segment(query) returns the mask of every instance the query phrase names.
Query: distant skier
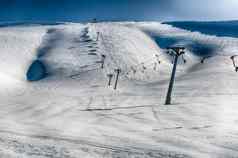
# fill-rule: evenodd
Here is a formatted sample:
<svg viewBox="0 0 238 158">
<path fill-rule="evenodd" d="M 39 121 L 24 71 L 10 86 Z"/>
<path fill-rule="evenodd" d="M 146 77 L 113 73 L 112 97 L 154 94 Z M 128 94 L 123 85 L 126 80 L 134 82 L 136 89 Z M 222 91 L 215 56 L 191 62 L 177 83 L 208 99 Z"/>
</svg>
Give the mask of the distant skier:
<svg viewBox="0 0 238 158">
<path fill-rule="evenodd" d="M 131 69 L 134 75 L 136 74 L 136 68 L 135 70 L 133 66 L 132 65 Z"/>
<path fill-rule="evenodd" d="M 114 75 L 113 74 L 109 74 L 107 75 L 109 79 L 108 84 L 108 86 L 111 86 L 111 82 Z"/>
<path fill-rule="evenodd" d="M 161 62 L 159 59 L 159 55 L 156 54 L 155 56 L 158 63 L 159 65 Z"/>
<path fill-rule="evenodd" d="M 100 32 L 97 32 L 97 37 L 96 41 L 99 41 Z"/>
<path fill-rule="evenodd" d="M 154 65 L 153 70 L 156 71 L 157 69 L 157 62 L 155 62 Z"/>
<path fill-rule="evenodd" d="M 142 64 L 142 73 L 144 73 L 147 68 L 145 66 L 143 62 Z"/>
<path fill-rule="evenodd" d="M 104 66 L 106 55 L 105 56 L 104 54 L 100 56 L 102 57 L 101 63 L 101 67 L 103 70 Z"/>
</svg>

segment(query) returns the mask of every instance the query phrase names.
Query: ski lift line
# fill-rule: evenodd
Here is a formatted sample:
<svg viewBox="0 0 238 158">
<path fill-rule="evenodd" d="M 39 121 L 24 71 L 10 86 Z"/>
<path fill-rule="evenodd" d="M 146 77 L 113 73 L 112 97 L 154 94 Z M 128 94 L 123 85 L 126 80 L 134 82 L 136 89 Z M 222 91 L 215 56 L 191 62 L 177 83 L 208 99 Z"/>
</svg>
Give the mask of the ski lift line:
<svg viewBox="0 0 238 158">
<path fill-rule="evenodd" d="M 150 62 L 151 64 L 152 59 L 153 61 L 155 57 L 151 58 L 147 60 L 136 65 L 133 66 L 136 67 L 144 64 Z M 122 74 L 126 74 L 134 70 L 130 70 L 125 72 Z M 158 54 L 157 58 L 158 57 L 159 57 L 163 55 L 164 54 Z M 136 49 L 138 48 L 136 48 L 134 43 L 130 41 L 130 44 L 131 42 Z M 154 61 L 153 65 L 155 63 Z"/>
<path fill-rule="evenodd" d="M 210 60 L 208 59 L 219 56 L 222 57 L 229 57 L 229 61 L 231 59 L 232 55 L 225 55 L 219 54 L 221 55 L 211 56 L 206 58 L 206 60 Z M 228 65 L 232 64 L 227 60 L 224 60 L 223 63 L 227 65 Z M 234 66 L 235 59 L 236 58 L 232 59 L 233 65 L 237 70 L 236 66 Z M 236 57 L 238 58 L 238 55 L 233 55 L 233 57 Z M 203 60 L 202 64 L 203 63 L 205 59 L 201 59 Z M 238 60 L 237 58 L 236 60 Z"/>
<path fill-rule="evenodd" d="M 152 66 L 158 61 L 152 62 L 151 62 L 154 58 L 155 57 L 152 58 L 147 60 L 136 65 L 130 66 L 132 67 L 136 67 L 136 68 L 128 70 L 130 71 L 123 72 L 123 75 L 121 76 L 127 76 L 127 73 L 131 73 L 129 72 L 136 70 L 137 73 L 139 71 L 137 67 L 139 66 L 142 66 L 148 63 L 150 63 L 149 67 L 150 66 L 152 65 Z M 170 69 L 170 66 L 166 65 L 167 69 L 169 67 Z"/>
<path fill-rule="evenodd" d="M 148 78 L 152 76 L 149 76 L 147 72 L 149 71 L 147 71 L 143 72 L 145 73 L 141 72 L 141 69 L 137 70 L 139 69 L 136 69 L 137 74 L 135 74 L 133 75 L 136 76 L 138 74 L 142 74 L 140 75 L 145 76 Z M 130 71 L 123 72 L 121 76 L 120 74 L 121 77 L 125 77 L 125 79 L 123 79 L 123 81 L 127 78 L 131 78 L 127 76 L 131 74 L 127 74 L 130 73 L 132 73 L 130 72 L 134 70 L 128 70 Z M 183 73 L 184 71 L 179 69 L 177 70 L 179 73 Z M 154 68 L 152 68 L 150 72 L 154 72 L 153 71 L 152 69 Z M 158 72 L 160 71 L 157 70 L 153 70 Z M 169 71 L 171 68 L 172 67 L 169 67 Z M 153 64 L 152 62 L 151 66 Z M 167 66 L 166 68 L 168 68 Z M 142 75 L 143 74 L 145 75 Z"/>
<path fill-rule="evenodd" d="M 207 59 L 212 57 L 219 56 L 225 57 L 230 56 L 232 55 L 227 55 L 216 53 L 215 54 L 215 55 L 210 57 L 210 55 Z M 132 68 L 131 70 L 123 72 L 124 73 L 120 76 L 128 78 L 128 72 L 129 74 L 132 70 L 133 72 Z M 226 44 L 223 44 L 226 42 L 222 41 L 222 45 L 221 45 L 220 49 L 224 49 L 226 46 Z M 144 66 L 147 62 L 146 60 L 145 62 L 139 63 L 139 64 L 134 67 L 136 67 L 140 65 L 143 65 L 144 63 Z M 137 49 L 135 45 L 134 44 L 134 43 L 127 39 L 129 41 L 131 42 L 129 43 L 132 43 L 135 47 Z M 148 63 L 149 61 L 151 65 L 152 64 L 151 61 L 151 59 L 149 59 L 148 61 Z M 138 68 L 134 68 L 136 69 L 137 72 L 138 70 Z M 164 54 L 160 54 L 159 56 L 163 55 Z M 189 56 L 188 56 L 189 58 L 191 57 Z M 152 60 L 154 59 L 153 57 Z M 226 61 L 225 63 L 227 64 Z"/>
<path fill-rule="evenodd" d="M 101 34 L 100 38 L 101 40 L 100 41 L 102 41 L 102 45 L 104 45 L 105 48 L 107 48 L 107 45 L 105 44 L 105 40 L 102 34 Z M 118 63 L 112 58 L 112 56 L 110 56 L 112 61 L 115 63 L 116 66 L 118 66 Z M 101 53 L 101 55 L 104 55 Z M 109 51 L 110 52 L 110 51 Z M 110 53 L 111 54 L 111 53 Z"/>
<path fill-rule="evenodd" d="M 216 55 L 203 57 L 204 58 L 209 58 L 218 57 L 216 56 L 221 57 L 225 57 L 238 56 L 238 55 L 228 55 L 220 54 L 216 53 Z"/>
<path fill-rule="evenodd" d="M 145 64 L 150 62 L 151 65 L 155 63 L 156 62 L 151 63 L 151 60 L 155 58 L 150 58 L 152 59 L 149 59 L 136 65 L 130 66 L 134 68 L 134 70 L 132 69 L 131 69 L 128 71 L 122 73 L 122 74 L 126 74 L 132 72 L 132 71 L 136 70 L 137 73 L 138 71 L 138 66 L 142 66 L 145 65 Z"/>
<path fill-rule="evenodd" d="M 135 67 L 142 66 L 148 63 L 150 63 L 152 65 L 158 62 L 159 61 L 154 61 L 153 63 L 153 60 L 157 57 L 152 57 L 154 58 L 151 58 L 136 65 L 131 66 L 131 67 Z M 123 73 L 124 74 L 130 73 L 130 72 L 135 70 L 131 69 L 130 70 Z M 137 72 L 138 70 L 138 68 L 134 68 L 136 69 Z M 157 55 L 160 56 L 164 54 L 159 54 L 161 55 Z M 170 66 L 165 65 L 168 67 Z M 160 63 L 159 62 L 159 64 L 160 64 Z"/>
<path fill-rule="evenodd" d="M 157 56 L 149 59 L 136 65 L 133 66 L 136 67 L 140 65 L 140 66 L 144 66 L 145 64 L 150 63 L 150 65 L 154 65 L 154 64 L 156 61 L 152 62 L 152 63 L 150 62 L 156 59 L 154 58 L 157 58 L 163 55 L 164 54 L 157 54 Z M 136 70 L 134 71 L 138 72 L 138 68 L 134 68 L 134 70 L 131 69 L 128 71 L 123 72 L 120 76 L 123 77 L 128 77 L 128 73 L 131 73 L 129 72 Z M 100 36 L 102 40 L 103 45 L 105 45 L 105 41 L 106 41 L 101 33 L 101 36 Z M 136 49 L 137 50 L 139 49 L 135 46 L 134 42 L 133 42 L 129 40 L 126 41 L 129 41 Z M 118 66 L 120 64 L 116 64 L 118 68 L 120 68 L 120 66 Z M 113 61 L 116 63 L 118 62 Z M 112 60 L 114 60 L 113 57 Z M 108 35 L 103 35 L 106 36 Z M 110 37 L 112 36 L 107 36 Z M 111 42 L 106 42 L 109 43 Z M 158 61 L 157 59 L 157 61 L 157 63 Z M 128 67 L 127 65 L 126 67 Z M 148 76 L 147 77 L 148 79 Z"/>
<path fill-rule="evenodd" d="M 157 70 L 154 70 L 154 66 L 156 63 L 157 62 L 152 62 L 154 63 L 150 63 L 149 65 L 146 65 L 146 69 L 151 69 L 152 71 L 152 68 L 154 72 L 155 71 Z M 159 67 L 163 67 L 166 68 L 171 69 L 171 66 L 170 66 L 166 64 L 160 64 L 161 66 Z M 141 67 L 139 68 L 135 68 L 136 71 L 139 72 L 141 71 Z M 123 73 L 129 73 L 134 70 L 130 70 Z M 144 65 L 139 65 L 142 66 Z M 136 67 L 138 67 L 137 65 Z M 147 72 L 146 70 L 145 72 Z M 157 66 L 158 66 L 158 65 L 157 64 Z M 147 68 L 148 67 L 150 68 Z"/>
<path fill-rule="evenodd" d="M 97 70 L 99 68 L 93 68 L 95 69 L 91 69 L 83 71 L 83 70 L 78 72 L 75 74 L 68 76 L 69 77 L 73 79 L 75 78 L 73 77 L 76 77 L 80 75 L 81 73 L 86 72 Z M 87 68 L 94 66 L 96 66 L 100 64 L 96 62 L 95 63 L 88 65 L 87 64 Z M 81 54 L 78 56 L 85 55 L 89 55 L 89 53 L 85 54 Z M 96 56 L 98 55 L 96 54 L 95 54 Z M 84 69 L 83 67 L 82 69 Z"/>
<path fill-rule="evenodd" d="M 108 45 L 104 42 L 106 41 L 103 36 L 104 35 L 100 34 L 99 41 L 101 41 L 102 45 L 107 49 Z M 110 59 L 111 57 L 111 62 L 112 60 L 114 64 L 113 65 L 115 64 L 117 68 L 118 66 L 119 68 L 119 65 L 112 56 L 111 52 L 110 55 L 111 53 Z M 108 74 L 112 72 L 112 70 L 111 70 L 106 67 L 107 68 L 103 70 L 107 73 L 105 74 Z M 102 53 L 99 54 L 104 55 Z M 107 43 L 109 43 L 108 41 Z M 108 62 L 107 64 L 109 64 Z"/>
</svg>

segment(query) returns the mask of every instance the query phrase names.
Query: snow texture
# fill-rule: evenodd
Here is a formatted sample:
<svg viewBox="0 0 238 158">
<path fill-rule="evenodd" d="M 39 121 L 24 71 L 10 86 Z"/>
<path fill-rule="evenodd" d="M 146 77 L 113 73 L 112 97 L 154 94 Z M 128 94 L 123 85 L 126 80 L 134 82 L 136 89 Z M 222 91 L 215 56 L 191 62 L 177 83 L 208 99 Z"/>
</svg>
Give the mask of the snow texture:
<svg viewBox="0 0 238 158">
<path fill-rule="evenodd" d="M 68 23 L 57 25 L 28 25 L 5 27 L 0 27 L 0 81 L 0 157 L 7 158 L 121 158 L 185 158 L 189 157 L 198 158 L 233 158 L 238 157 L 238 98 L 238 89 L 237 74 L 230 57 L 236 55 L 238 47 L 238 39 L 234 38 L 210 36 L 196 32 L 191 32 L 156 22 L 119 22 L 117 23 L 90 23 L 86 24 Z M 170 77 L 172 65 L 172 58 L 160 45 L 160 40 L 155 42 L 154 37 L 180 39 L 173 44 L 188 47 L 185 56 L 186 62 L 180 57 L 172 99 L 172 105 L 166 106 L 164 103 Z M 44 72 L 34 71 L 30 71 L 33 65 L 38 60 L 44 68 Z M 113 89 L 116 74 L 114 69 L 120 69 L 117 91 Z M 37 78 L 35 82 L 29 82 L 29 71 Z M 108 86 L 109 74 L 113 74 L 112 85 Z M 214 48 L 212 52 L 202 49 L 207 47 Z M 205 55 L 200 55 L 198 51 L 207 51 Z"/>
</svg>

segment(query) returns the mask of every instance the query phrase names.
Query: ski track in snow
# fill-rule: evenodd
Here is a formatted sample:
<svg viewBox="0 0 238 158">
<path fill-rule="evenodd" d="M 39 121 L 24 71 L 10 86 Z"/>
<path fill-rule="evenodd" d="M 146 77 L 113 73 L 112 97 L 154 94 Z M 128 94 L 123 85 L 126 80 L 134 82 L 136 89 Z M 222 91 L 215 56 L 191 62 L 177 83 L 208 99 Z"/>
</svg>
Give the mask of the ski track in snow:
<svg viewBox="0 0 238 158">
<path fill-rule="evenodd" d="M 238 93 L 237 75 L 234 71 L 230 56 L 235 55 L 238 47 L 238 39 L 234 38 L 210 36 L 195 32 L 191 32 L 155 22 L 142 22 L 136 23 L 129 22 L 125 23 L 99 23 L 79 24 L 69 23 L 52 26 L 47 25 L 4 27 L 0 29 L 0 48 L 1 52 L 0 87 L 0 157 L 7 158 L 102 158 L 125 158 L 129 157 L 156 158 L 184 158 L 189 157 L 202 158 L 234 158 L 238 157 L 238 114 L 237 109 L 238 101 L 237 97 Z M 148 35 L 179 37 L 217 46 L 217 51 L 213 57 L 206 59 L 202 65 L 201 58 L 188 51 L 185 56 L 187 63 L 179 62 L 173 96 L 173 104 L 169 106 L 163 106 L 171 70 L 171 59 Z M 35 59 L 42 61 L 46 65 L 48 76 L 44 79 L 37 82 L 26 82 L 25 76 L 28 68 Z M 108 79 L 107 75 L 111 73 L 115 75 L 114 69 L 119 68 L 123 71 L 120 73 L 118 89 L 114 91 L 112 86 L 108 86 Z M 102 55 L 106 56 L 103 70 L 101 69 Z"/>
</svg>

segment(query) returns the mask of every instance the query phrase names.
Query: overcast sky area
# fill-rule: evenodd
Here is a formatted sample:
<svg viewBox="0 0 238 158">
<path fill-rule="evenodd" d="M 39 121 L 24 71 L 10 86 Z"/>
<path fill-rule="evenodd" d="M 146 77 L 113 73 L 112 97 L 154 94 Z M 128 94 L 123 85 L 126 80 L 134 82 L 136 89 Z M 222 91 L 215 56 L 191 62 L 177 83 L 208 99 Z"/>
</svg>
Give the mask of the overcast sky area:
<svg viewBox="0 0 238 158">
<path fill-rule="evenodd" d="M 0 0 L 0 21 L 76 21 L 86 21 L 95 18 L 102 20 L 137 20 L 144 21 L 148 20 L 165 21 L 188 20 L 238 20 L 238 0 Z"/>
</svg>

